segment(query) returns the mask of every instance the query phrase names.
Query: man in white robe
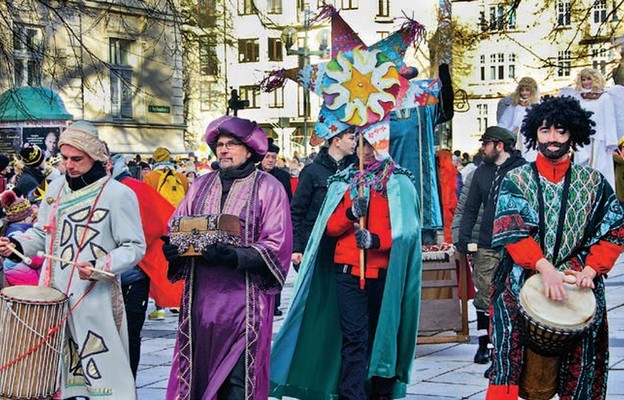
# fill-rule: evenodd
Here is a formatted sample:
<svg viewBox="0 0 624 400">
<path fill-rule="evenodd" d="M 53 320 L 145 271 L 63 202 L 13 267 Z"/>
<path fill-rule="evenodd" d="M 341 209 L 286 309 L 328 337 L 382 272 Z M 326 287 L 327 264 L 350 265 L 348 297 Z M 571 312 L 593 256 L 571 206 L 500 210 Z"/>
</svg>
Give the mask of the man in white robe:
<svg viewBox="0 0 624 400">
<path fill-rule="evenodd" d="M 0 256 L 15 257 L 9 247 L 13 247 L 28 256 L 36 255 L 39 250 L 74 263 L 64 263 L 47 259 L 42 268 L 39 285 L 54 288 L 68 295 L 70 313 L 66 326 L 64 347 L 62 352 L 61 387 L 55 398 L 69 399 L 78 396 L 94 399 L 136 400 L 136 390 L 129 362 L 127 325 L 119 276 L 124 271 L 136 265 L 145 254 L 145 243 L 137 199 L 132 191 L 106 174 L 103 164 L 109 159 L 105 145 L 97 136 L 97 129 L 89 122 L 77 121 L 61 134 L 59 146 L 67 172 L 50 183 L 39 209 L 39 218 L 35 226 L 22 234 L 11 238 L 0 237 Z"/>
</svg>

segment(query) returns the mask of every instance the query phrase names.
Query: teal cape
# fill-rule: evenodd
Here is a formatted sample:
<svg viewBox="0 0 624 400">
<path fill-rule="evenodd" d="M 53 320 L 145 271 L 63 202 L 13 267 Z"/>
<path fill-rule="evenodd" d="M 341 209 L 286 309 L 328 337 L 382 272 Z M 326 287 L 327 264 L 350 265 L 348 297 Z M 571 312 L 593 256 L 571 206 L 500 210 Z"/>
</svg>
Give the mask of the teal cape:
<svg viewBox="0 0 624 400">
<path fill-rule="evenodd" d="M 270 373 L 271 385 L 270 397 L 288 396 L 303 399 L 326 400 L 339 398 L 337 392 L 341 362 L 340 355 L 342 337 L 340 329 L 336 295 L 333 257 L 334 245 L 324 233 L 328 220 L 348 189 L 355 171 L 352 167 L 330 178 L 329 189 L 307 245 L 295 285 L 293 299 L 285 321 L 276 337 L 272 348 Z M 380 316 L 370 359 L 368 376 L 397 377 L 394 391 L 394 398 L 405 397 L 416 345 L 420 306 L 422 262 L 418 199 L 411 172 L 397 166 L 387 183 L 392 235 L 392 243 Z"/>
</svg>

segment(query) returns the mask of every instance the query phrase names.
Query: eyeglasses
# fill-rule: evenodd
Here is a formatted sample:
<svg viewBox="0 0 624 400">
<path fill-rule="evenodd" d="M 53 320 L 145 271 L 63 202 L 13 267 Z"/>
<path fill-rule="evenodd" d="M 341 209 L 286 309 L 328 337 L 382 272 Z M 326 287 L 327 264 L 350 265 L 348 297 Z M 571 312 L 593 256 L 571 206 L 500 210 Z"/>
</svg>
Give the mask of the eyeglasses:
<svg viewBox="0 0 624 400">
<path fill-rule="evenodd" d="M 232 149 L 242 145 L 244 144 L 240 142 L 230 141 L 225 143 L 221 142 L 217 143 L 216 146 L 217 149 L 221 149 L 225 147 L 228 150 L 232 150 Z"/>
</svg>

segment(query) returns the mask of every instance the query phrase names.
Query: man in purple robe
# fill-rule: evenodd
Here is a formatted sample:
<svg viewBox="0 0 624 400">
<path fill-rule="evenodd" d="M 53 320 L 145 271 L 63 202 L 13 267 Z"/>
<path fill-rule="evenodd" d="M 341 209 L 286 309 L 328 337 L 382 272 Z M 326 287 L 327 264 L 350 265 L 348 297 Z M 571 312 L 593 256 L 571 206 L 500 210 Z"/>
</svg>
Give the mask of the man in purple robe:
<svg viewBox="0 0 624 400">
<path fill-rule="evenodd" d="M 262 159 L 267 150 L 268 144 L 264 131 L 254 122 L 232 116 L 224 116 L 210 123 L 206 132 L 205 140 L 217 156 L 220 166 L 219 170 L 197 178 L 176 210 L 169 225 L 175 224 L 176 218 L 205 216 L 216 225 L 210 233 L 202 235 L 200 241 L 194 240 L 193 247 L 201 252 L 201 256 L 183 258 L 180 254 L 190 243 L 179 242 L 178 237 L 164 237 L 163 251 L 170 264 L 169 271 L 171 280 L 186 279 L 180 313 L 179 328 L 167 393 L 167 399 L 236 399 L 267 399 L 269 390 L 269 360 L 275 295 L 279 293 L 286 278 L 292 250 L 292 229 L 288 197 L 282 184 L 272 176 L 255 168 L 255 163 Z M 226 220 L 231 220 L 235 216 L 235 229 L 222 226 Z M 240 224 L 240 234 L 232 234 L 237 230 Z"/>
</svg>

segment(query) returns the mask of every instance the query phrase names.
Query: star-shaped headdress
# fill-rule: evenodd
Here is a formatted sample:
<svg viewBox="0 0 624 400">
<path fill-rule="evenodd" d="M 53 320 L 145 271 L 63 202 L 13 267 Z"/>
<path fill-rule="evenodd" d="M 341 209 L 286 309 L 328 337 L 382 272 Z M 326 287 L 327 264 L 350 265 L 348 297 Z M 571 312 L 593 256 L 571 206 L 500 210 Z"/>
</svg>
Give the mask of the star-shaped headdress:
<svg viewBox="0 0 624 400">
<path fill-rule="evenodd" d="M 288 77 L 324 99 L 312 136 L 311 145 L 317 145 L 354 125 L 375 148 L 377 159 L 389 158 L 390 115 L 392 111 L 417 107 L 421 102 L 422 89 L 409 81 L 417 75 L 417 69 L 405 65 L 403 58 L 406 50 L 410 44 L 418 45 L 424 33 L 424 27 L 416 21 L 408 18 L 398 31 L 367 48 L 358 36 L 342 18 L 332 5 L 324 5 L 313 21 L 314 23 L 331 17 L 332 34 L 331 61 L 288 70 L 274 71 L 261 82 L 261 86 L 268 92 L 282 85 Z"/>
</svg>

